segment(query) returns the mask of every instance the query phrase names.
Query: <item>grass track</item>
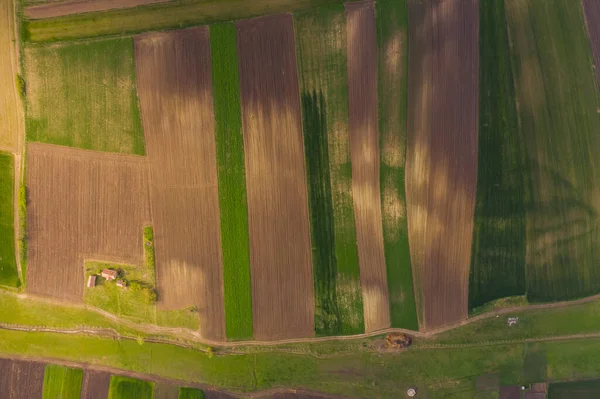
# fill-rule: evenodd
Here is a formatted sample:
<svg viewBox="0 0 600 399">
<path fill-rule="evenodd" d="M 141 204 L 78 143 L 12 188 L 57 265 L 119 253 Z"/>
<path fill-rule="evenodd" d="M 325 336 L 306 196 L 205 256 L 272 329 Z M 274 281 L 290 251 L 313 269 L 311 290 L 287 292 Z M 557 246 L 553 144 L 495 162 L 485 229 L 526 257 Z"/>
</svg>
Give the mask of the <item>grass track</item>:
<svg viewBox="0 0 600 399">
<path fill-rule="evenodd" d="M 112 375 L 111 378 L 108 399 L 153 399 L 154 383 L 152 382 L 138 380 L 126 377 Z"/>
<path fill-rule="evenodd" d="M 523 137 L 519 127 L 515 98 L 514 80 L 511 65 L 509 42 L 504 5 L 505 0 L 488 0 L 480 2 L 480 30 L 479 49 L 480 53 L 478 168 L 478 176 L 471 264 L 469 284 L 469 309 L 473 309 L 498 298 L 525 295 L 526 218 L 524 176 L 525 158 Z"/>
<path fill-rule="evenodd" d="M 14 162 L 12 154 L 0 153 L 0 285 L 15 287 L 19 287 L 19 280 L 17 268 L 15 252 L 14 229 Z"/>
<path fill-rule="evenodd" d="M 250 339 L 253 335 L 253 329 L 248 222 L 243 136 L 242 132 L 238 61 L 235 23 L 214 25 L 210 27 L 213 97 L 216 126 L 215 133 L 218 168 L 218 181 L 221 230 L 221 242 L 223 254 L 223 268 L 226 333 L 228 339 Z"/>
<path fill-rule="evenodd" d="M 25 58 L 27 90 L 27 110 L 26 121 L 28 140 L 101 151 L 138 154 L 142 156 L 145 152 L 145 147 L 136 91 L 133 45 L 131 38 L 126 38 L 52 46 L 32 46 L 25 49 Z"/>
<path fill-rule="evenodd" d="M 150 30 L 178 29 L 186 27 L 250 18 L 266 14 L 274 14 L 282 12 L 293 12 L 314 7 L 325 4 L 342 4 L 343 0 L 180 0 L 176 0 L 165 4 L 156 4 L 133 8 L 91 13 L 41 20 L 25 21 L 23 28 L 25 38 L 34 41 L 47 41 L 68 40 L 101 36 L 138 33 Z"/>
<path fill-rule="evenodd" d="M 599 212 L 600 208 L 600 143 L 600 117 L 596 110 L 600 107 L 600 97 L 594 72 L 590 44 L 587 36 L 581 2 L 566 0 L 545 1 L 541 0 L 506 0 L 507 20 L 511 39 L 516 92 L 523 135 L 526 144 L 528 177 L 526 181 L 527 207 L 527 294 L 530 301 L 550 301 L 581 297 L 600 292 L 600 270 L 597 266 L 600 256 Z"/>
<path fill-rule="evenodd" d="M 205 396 L 203 391 L 199 389 L 185 387 L 181 387 L 180 389 L 179 387 L 179 392 L 178 399 L 204 399 Z"/>
<path fill-rule="evenodd" d="M 294 15 L 299 83 L 301 92 L 303 128 L 307 172 L 315 296 L 315 331 L 317 335 L 344 335 L 364 332 L 363 308 L 351 186 L 351 168 L 349 148 L 345 13 L 342 5 L 332 5 Z"/>
<path fill-rule="evenodd" d="M 407 26 L 407 1 L 389 0 L 376 1 L 376 13 L 378 56 L 378 112 L 381 156 L 380 177 L 383 233 L 390 306 L 390 314 L 391 326 L 414 330 L 418 330 L 418 326 L 409 247 L 407 221 L 406 217 L 405 172 L 404 166 L 405 162 L 407 118 Z"/>
<path fill-rule="evenodd" d="M 83 379 L 83 370 L 56 365 L 48 364 L 45 369 L 43 395 L 43 399 L 54 399 L 58 398 L 63 399 L 79 399 L 80 397 Z"/>
</svg>

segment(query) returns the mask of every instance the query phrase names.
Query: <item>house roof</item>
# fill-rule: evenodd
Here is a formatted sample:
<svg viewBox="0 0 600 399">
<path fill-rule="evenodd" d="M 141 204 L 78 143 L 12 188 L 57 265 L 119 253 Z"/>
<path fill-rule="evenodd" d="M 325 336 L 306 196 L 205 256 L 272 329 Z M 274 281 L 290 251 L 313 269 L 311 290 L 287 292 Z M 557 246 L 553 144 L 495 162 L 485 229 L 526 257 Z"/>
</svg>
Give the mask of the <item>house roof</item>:
<svg viewBox="0 0 600 399">
<path fill-rule="evenodd" d="M 115 270 L 107 269 L 103 269 L 102 272 L 103 276 L 104 274 L 115 277 L 117 276 L 117 271 Z"/>
</svg>

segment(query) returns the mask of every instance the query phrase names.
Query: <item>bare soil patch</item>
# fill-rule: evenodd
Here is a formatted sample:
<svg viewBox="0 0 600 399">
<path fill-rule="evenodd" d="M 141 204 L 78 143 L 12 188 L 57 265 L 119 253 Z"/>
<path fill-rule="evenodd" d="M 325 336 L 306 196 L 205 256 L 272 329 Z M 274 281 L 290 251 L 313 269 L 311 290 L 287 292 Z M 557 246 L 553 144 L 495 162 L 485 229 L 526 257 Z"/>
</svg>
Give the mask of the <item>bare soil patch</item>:
<svg viewBox="0 0 600 399">
<path fill-rule="evenodd" d="M 594 67 L 597 79 L 600 85 L 600 3 L 596 0 L 583 0 L 583 4 L 586 21 L 586 24 L 591 45 L 593 58 L 594 58 Z"/>
<path fill-rule="evenodd" d="M 291 15 L 283 14 L 238 22 L 238 45 L 247 187 L 253 305 L 254 337 L 260 340 L 307 337 L 314 335 L 314 301 L 305 171 L 293 23 Z"/>
<path fill-rule="evenodd" d="M 31 143 L 28 149 L 27 185 L 28 189 L 28 251 L 27 288 L 30 292 L 49 296 L 63 300 L 79 302 L 83 300 L 83 259 L 91 259 L 130 263 L 141 263 L 143 259 L 142 234 L 143 225 L 149 221 L 149 213 L 146 162 L 145 158 L 72 149 L 50 145 Z"/>
<path fill-rule="evenodd" d="M 54 2 L 46 4 L 27 7 L 25 10 L 25 17 L 32 19 L 36 19 L 51 18 L 69 15 L 123 8 L 129 8 L 147 4 L 166 2 L 170 0 L 73 0 L 75 1 Z"/>
<path fill-rule="evenodd" d="M 177 309 L 198 306 L 202 336 L 218 341 L 225 338 L 225 329 L 221 246 L 212 93 L 212 83 L 208 27 L 137 36 L 134 41 L 138 89 L 151 175 L 150 196 L 154 225 L 157 286 L 159 293 L 159 307 L 166 309 Z"/>
<path fill-rule="evenodd" d="M 470 261 L 477 172 L 478 82 L 478 2 L 474 0 L 434 0 L 425 3 L 409 2 L 409 95 L 406 180 L 410 247 L 414 271 L 421 324 L 424 329 L 431 329 L 455 323 L 467 318 L 469 265 Z"/>
<path fill-rule="evenodd" d="M 111 374 L 107 372 L 103 372 L 91 370 L 84 370 L 84 377 L 81 394 L 81 399 L 106 399 L 108 396 L 108 392 L 110 384 L 110 380 Z"/>
<path fill-rule="evenodd" d="M 41 398 L 42 394 L 45 368 L 45 364 L 28 361 L 0 359 L 0 392 L 3 399 Z"/>
<path fill-rule="evenodd" d="M 374 7 L 372 2 L 346 3 L 347 23 L 348 91 L 349 113 L 349 129 L 352 165 L 352 186 L 360 270 L 361 286 L 363 293 L 365 328 L 366 332 L 382 329 L 390 326 L 389 300 L 385 258 L 384 254 L 380 190 L 380 164 L 378 122 L 377 83 L 377 50 Z"/>
</svg>

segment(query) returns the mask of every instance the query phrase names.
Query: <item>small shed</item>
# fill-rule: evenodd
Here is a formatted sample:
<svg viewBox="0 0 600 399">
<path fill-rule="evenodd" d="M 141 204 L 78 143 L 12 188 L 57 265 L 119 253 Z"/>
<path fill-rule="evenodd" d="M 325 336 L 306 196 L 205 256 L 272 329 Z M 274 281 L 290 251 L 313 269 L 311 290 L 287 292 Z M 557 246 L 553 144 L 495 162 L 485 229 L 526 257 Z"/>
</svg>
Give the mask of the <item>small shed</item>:
<svg viewBox="0 0 600 399">
<path fill-rule="evenodd" d="M 116 283 L 117 287 L 125 288 L 127 285 L 125 280 L 121 279 L 118 279 Z"/>
<path fill-rule="evenodd" d="M 103 269 L 101 273 L 102 277 L 110 281 L 110 280 L 114 280 L 117 278 L 118 274 L 116 270 L 107 269 Z"/>
<path fill-rule="evenodd" d="M 91 275 L 88 277 L 87 286 L 89 288 L 91 288 L 95 286 L 97 276 L 95 275 Z"/>
</svg>

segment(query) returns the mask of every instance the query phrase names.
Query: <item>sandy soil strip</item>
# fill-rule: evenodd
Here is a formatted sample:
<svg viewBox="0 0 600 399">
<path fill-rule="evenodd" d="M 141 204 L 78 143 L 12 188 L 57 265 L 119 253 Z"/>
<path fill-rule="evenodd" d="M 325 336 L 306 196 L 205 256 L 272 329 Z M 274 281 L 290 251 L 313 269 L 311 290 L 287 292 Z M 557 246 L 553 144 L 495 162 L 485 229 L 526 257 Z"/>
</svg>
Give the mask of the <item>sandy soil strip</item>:
<svg viewBox="0 0 600 399">
<path fill-rule="evenodd" d="M 137 36 L 134 40 L 138 89 L 151 173 L 151 199 L 156 251 L 156 269 L 160 308 L 173 309 L 197 306 L 200 314 L 202 336 L 212 339 L 225 339 L 225 328 L 221 245 L 212 95 L 212 79 L 208 27 Z"/>
<path fill-rule="evenodd" d="M 372 1 L 371 2 L 346 3 L 347 21 L 348 90 L 349 112 L 349 129 L 352 165 L 352 186 L 357 236 L 361 283 L 363 297 L 365 328 L 367 332 L 389 327 L 390 321 L 386 268 L 384 252 L 380 192 L 380 168 L 377 96 L 377 50 L 374 7 Z"/>
<path fill-rule="evenodd" d="M 417 296 L 420 300 L 421 326 L 425 329 L 432 329 L 455 323 L 467 318 L 468 298 L 468 280 L 470 260 L 477 172 L 478 78 L 478 0 L 430 0 L 425 3 L 409 1 L 409 97 L 406 178 L 410 248 L 415 274 Z"/>
<path fill-rule="evenodd" d="M 25 10 L 25 16 L 30 19 L 36 19 L 51 18 L 75 14 L 85 13 L 99 11 L 105 11 L 113 9 L 130 8 L 147 4 L 167 2 L 171 0 L 72 0 L 74 1 L 56 2 L 51 2 L 46 4 L 27 7 Z"/>
<path fill-rule="evenodd" d="M 19 138 L 23 135 L 23 128 L 22 117 L 20 109 L 20 101 L 16 85 L 16 79 L 18 72 L 18 63 L 17 50 L 15 43 L 14 2 L 11 0 L 4 0 L 0 2 L 0 147 L 7 147 L 11 152 L 15 150 L 17 146 Z"/>
<path fill-rule="evenodd" d="M 254 329 L 255 339 L 264 340 L 276 338 L 307 337 L 314 335 L 314 298 L 305 171 L 293 23 L 291 15 L 282 14 L 238 22 L 238 45 L 248 201 Z"/>
</svg>

